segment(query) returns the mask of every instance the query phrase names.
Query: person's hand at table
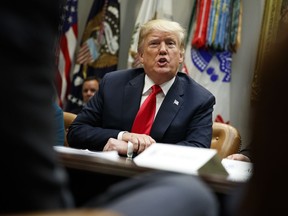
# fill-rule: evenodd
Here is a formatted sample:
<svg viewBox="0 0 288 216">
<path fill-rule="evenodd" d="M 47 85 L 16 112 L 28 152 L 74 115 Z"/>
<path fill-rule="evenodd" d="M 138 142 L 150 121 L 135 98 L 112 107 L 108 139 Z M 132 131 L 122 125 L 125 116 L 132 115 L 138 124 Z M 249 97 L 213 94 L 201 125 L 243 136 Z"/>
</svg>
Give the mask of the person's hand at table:
<svg viewBox="0 0 288 216">
<path fill-rule="evenodd" d="M 127 142 L 129 141 L 134 144 L 132 145 L 134 146 L 138 144 L 139 149 L 135 152 L 138 154 L 142 152 L 152 144 L 156 142 L 151 136 L 144 134 L 139 134 L 135 133 L 125 132 L 122 136 L 122 140 L 126 141 Z"/>
<path fill-rule="evenodd" d="M 236 160 L 248 162 L 251 162 L 250 158 L 242 154 L 237 153 L 235 154 L 234 154 L 227 156 L 227 159 Z"/>
<path fill-rule="evenodd" d="M 114 139 L 115 138 L 110 138 L 106 144 L 103 149 L 103 151 L 111 151 L 116 150 L 119 154 L 124 155 L 126 155 L 128 150 L 128 141 L 130 141 L 133 145 L 133 152 L 139 154 L 142 152 L 152 144 L 155 143 L 155 140 L 151 137 L 147 135 L 143 134 L 129 133 L 128 132 L 123 134 L 122 140 Z"/>
</svg>

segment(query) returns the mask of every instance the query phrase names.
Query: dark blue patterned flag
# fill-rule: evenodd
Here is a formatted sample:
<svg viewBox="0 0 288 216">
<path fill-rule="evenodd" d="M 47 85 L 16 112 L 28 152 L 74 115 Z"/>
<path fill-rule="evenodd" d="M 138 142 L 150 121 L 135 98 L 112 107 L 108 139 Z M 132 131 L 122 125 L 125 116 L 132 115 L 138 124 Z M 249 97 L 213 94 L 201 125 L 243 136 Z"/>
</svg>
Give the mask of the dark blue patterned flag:
<svg viewBox="0 0 288 216">
<path fill-rule="evenodd" d="M 93 4 L 90 11 L 79 48 L 72 80 L 70 93 L 68 97 L 68 103 L 65 109 L 67 112 L 78 107 L 76 106 L 82 106 L 82 92 L 81 94 L 83 80 L 89 76 L 96 76 L 101 79 L 106 73 L 116 70 L 118 65 L 119 46 L 120 38 L 120 5 L 119 0 L 94 0 Z"/>
</svg>

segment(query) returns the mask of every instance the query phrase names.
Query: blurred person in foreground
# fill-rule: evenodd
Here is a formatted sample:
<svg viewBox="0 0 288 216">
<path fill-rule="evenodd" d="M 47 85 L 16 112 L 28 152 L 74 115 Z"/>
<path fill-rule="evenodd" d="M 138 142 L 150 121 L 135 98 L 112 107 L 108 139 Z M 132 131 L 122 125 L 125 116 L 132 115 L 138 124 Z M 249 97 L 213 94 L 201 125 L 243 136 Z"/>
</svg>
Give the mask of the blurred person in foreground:
<svg viewBox="0 0 288 216">
<path fill-rule="evenodd" d="M 6 106 L 1 121 L 2 140 L 8 141 L 1 146 L 0 214 L 10 215 L 38 213 L 49 211 L 64 210 L 75 210 L 74 198 L 68 186 L 69 180 L 64 169 L 58 162 L 56 152 L 53 148 L 56 134 L 54 126 L 54 110 L 52 103 L 54 90 L 53 85 L 55 66 L 55 43 L 58 33 L 60 10 L 60 1 L 56 0 L 45 1 L 39 0 L 29 0 L 22 4 L 9 1 L 5 1 L 0 8 L 0 15 L 1 31 L 0 35 L 1 59 L 3 74 L 0 83 L 0 88 L 3 93 L 9 89 L 9 94 L 3 94 L 3 101 L 9 105 L 9 111 Z M 203 215 L 212 216 L 217 215 L 217 203 L 209 188 L 197 177 L 165 172 L 160 172 L 124 181 L 120 185 L 115 185 L 102 196 L 95 194 L 95 200 L 82 208 L 89 208 L 93 210 L 96 207 L 107 210 L 113 215 L 123 215 L 127 216 L 138 215 L 166 215 Z M 108 215 L 95 212 L 91 211 L 89 215 Z M 19 96 L 16 101 L 10 94 Z M 74 212 L 66 211 L 61 211 L 67 215 Z M 85 211 L 85 216 L 90 212 Z M 7 54 L 13 51 L 13 55 Z"/>
<path fill-rule="evenodd" d="M 132 142 L 134 154 L 136 155 L 142 152 L 154 142 L 205 148 L 210 148 L 212 135 L 212 115 L 215 98 L 209 91 L 199 84 L 186 74 L 179 71 L 179 66 L 184 61 L 185 34 L 185 30 L 179 23 L 168 20 L 157 19 L 151 20 L 141 26 L 138 45 L 138 56 L 143 67 L 133 69 L 110 72 L 103 77 L 98 92 L 87 104 L 82 110 L 70 127 L 67 135 L 68 141 L 71 146 L 76 148 L 100 151 L 107 151 L 116 150 L 121 155 L 126 155 L 128 141 Z M 136 114 L 145 100 L 151 92 L 154 85 L 160 86 L 160 92 L 156 97 L 156 111 L 152 123 L 152 127 L 146 132 L 139 132 L 135 127 Z"/>
<path fill-rule="evenodd" d="M 252 125 L 252 131 L 251 156 L 253 159 L 253 174 L 245 186 L 235 193 L 237 198 L 229 201 L 233 204 L 226 207 L 234 207 L 229 209 L 229 215 L 245 216 L 282 215 L 287 211 L 287 202 L 285 198 L 280 198 L 288 192 L 288 177 L 286 173 L 287 169 L 285 160 L 288 150 L 287 133 L 288 129 L 287 125 L 288 119 L 288 105 L 286 101 L 287 95 L 285 88 L 288 82 L 288 66 L 287 55 L 288 45 L 287 22 L 286 27 L 278 37 L 275 43 L 271 46 L 270 50 L 266 50 L 264 58 L 260 66 L 259 77 L 259 94 L 254 106 L 255 110 L 255 114 Z"/>
</svg>

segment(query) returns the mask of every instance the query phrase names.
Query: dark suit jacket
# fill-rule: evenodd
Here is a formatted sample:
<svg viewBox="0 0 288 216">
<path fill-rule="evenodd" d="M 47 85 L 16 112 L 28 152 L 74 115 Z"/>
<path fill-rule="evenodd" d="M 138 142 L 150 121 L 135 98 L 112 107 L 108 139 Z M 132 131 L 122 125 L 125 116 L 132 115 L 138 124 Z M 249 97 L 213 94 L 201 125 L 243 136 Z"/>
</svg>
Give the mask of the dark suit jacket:
<svg viewBox="0 0 288 216">
<path fill-rule="evenodd" d="M 71 147 L 94 150 L 102 150 L 109 138 L 117 138 L 119 131 L 130 131 L 135 117 L 138 111 L 140 104 L 142 91 L 144 86 L 144 71 L 142 67 L 137 69 L 124 70 L 108 73 L 102 80 L 99 90 L 90 100 L 85 108 L 80 112 L 70 128 L 67 137 Z M 175 81 L 168 92 L 158 112 L 153 124 L 150 135 L 159 143 L 167 143 L 190 146 L 210 148 L 212 133 L 212 115 L 215 98 L 211 93 L 184 73 L 178 72 Z"/>
</svg>

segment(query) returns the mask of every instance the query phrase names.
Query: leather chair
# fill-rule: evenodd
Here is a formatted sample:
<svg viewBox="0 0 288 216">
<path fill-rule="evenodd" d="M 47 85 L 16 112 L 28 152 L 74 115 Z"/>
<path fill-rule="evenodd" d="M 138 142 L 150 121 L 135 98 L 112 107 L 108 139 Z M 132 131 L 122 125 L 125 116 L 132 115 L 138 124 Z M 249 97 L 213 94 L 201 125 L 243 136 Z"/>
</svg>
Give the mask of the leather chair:
<svg viewBox="0 0 288 216">
<path fill-rule="evenodd" d="M 66 137 L 68 129 L 71 124 L 77 116 L 77 115 L 73 113 L 67 112 L 64 111 L 63 114 L 64 121 L 65 133 L 65 139 L 64 146 L 67 146 L 68 148 L 69 145 L 67 141 L 67 138 Z"/>
<path fill-rule="evenodd" d="M 238 130 L 234 127 L 231 125 L 223 123 L 215 122 L 213 124 L 213 131 L 212 135 L 211 148 L 217 150 L 220 157 L 224 158 L 231 154 L 237 153 L 240 149 L 241 145 L 241 137 Z"/>
</svg>

